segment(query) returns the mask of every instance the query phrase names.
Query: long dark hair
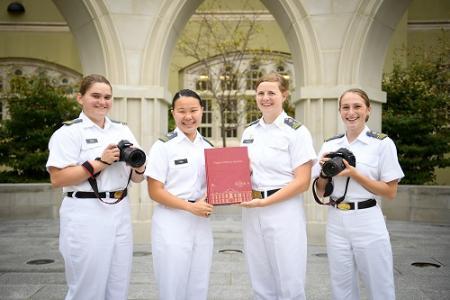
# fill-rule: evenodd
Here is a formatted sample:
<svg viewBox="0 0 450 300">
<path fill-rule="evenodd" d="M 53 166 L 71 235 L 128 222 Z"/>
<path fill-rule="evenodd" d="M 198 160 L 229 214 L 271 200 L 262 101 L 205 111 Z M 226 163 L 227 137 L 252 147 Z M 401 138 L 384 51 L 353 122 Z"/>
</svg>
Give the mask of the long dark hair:
<svg viewBox="0 0 450 300">
<path fill-rule="evenodd" d="M 203 102 L 203 101 L 199 95 L 194 91 L 189 89 L 180 89 L 174 96 L 172 102 L 172 109 L 174 109 L 175 105 L 175 103 L 179 98 L 184 97 L 192 97 L 198 99 L 199 103 L 201 107 L 204 107 Z"/>
</svg>

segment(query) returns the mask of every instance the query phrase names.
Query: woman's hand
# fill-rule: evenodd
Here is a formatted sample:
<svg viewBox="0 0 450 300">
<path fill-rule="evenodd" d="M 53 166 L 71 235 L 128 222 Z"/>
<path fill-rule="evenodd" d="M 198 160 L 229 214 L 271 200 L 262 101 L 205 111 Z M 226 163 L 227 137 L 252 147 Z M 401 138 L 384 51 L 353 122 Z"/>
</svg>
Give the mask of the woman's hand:
<svg viewBox="0 0 450 300">
<path fill-rule="evenodd" d="M 356 168 L 352 166 L 344 159 L 343 158 L 343 162 L 345 166 L 345 169 L 341 171 L 341 172 L 337 174 L 337 176 L 348 177 L 354 177 L 357 172 L 358 172 Z"/>
<path fill-rule="evenodd" d="M 240 203 L 239 206 L 247 208 L 263 207 L 266 206 L 264 199 L 255 198 L 250 201 L 245 201 Z"/>
<path fill-rule="evenodd" d="M 120 156 L 120 151 L 116 144 L 109 144 L 105 149 L 102 154 L 100 158 L 103 161 L 109 164 L 111 164 L 119 160 Z"/>
<path fill-rule="evenodd" d="M 199 199 L 195 202 L 194 203 L 190 203 L 190 207 L 189 211 L 193 214 L 202 217 L 209 217 L 210 215 L 213 211 L 213 205 L 210 204 L 206 202 L 206 196 L 203 196 L 203 197 Z"/>
<path fill-rule="evenodd" d="M 324 154 L 320 157 L 319 162 L 320 167 L 322 168 L 324 163 L 329 160 L 330 160 L 330 158 L 325 156 L 329 154 L 329 152 L 324 152 L 326 153 L 322 153 Z"/>
</svg>

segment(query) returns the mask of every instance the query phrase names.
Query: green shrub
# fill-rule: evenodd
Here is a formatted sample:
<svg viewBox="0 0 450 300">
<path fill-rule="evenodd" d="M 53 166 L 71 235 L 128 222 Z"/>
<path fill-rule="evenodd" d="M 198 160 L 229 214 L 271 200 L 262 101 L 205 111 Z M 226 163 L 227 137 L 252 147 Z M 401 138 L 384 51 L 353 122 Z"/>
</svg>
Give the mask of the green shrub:
<svg viewBox="0 0 450 300">
<path fill-rule="evenodd" d="M 67 96 L 64 87 L 56 86 L 44 73 L 33 77 L 16 76 L 12 78 L 9 84 L 9 89 L 4 95 L 9 117 L 1 122 L 0 127 L 0 165 L 2 166 L 0 174 L 0 182 L 37 182 L 48 181 L 49 177 L 45 167 L 48 156 L 48 141 L 53 132 L 60 127 L 63 121 L 73 119 L 79 114 L 80 110 L 75 99 Z"/>
<path fill-rule="evenodd" d="M 387 133 L 396 143 L 398 151 L 400 163 L 406 175 L 402 182 L 406 184 L 432 184 L 435 179 L 434 169 L 450 166 L 450 159 L 446 156 L 450 151 L 449 143 L 450 137 L 449 117 L 450 113 L 450 96 L 449 91 L 450 83 L 449 62 L 450 52 L 448 47 L 443 47 L 442 53 L 431 58 L 422 57 L 421 59 L 416 59 L 406 67 L 394 66 L 393 72 L 385 75 L 383 82 L 383 90 L 387 92 L 387 102 L 383 107 L 382 121 L 383 127 L 383 132 Z"/>
</svg>

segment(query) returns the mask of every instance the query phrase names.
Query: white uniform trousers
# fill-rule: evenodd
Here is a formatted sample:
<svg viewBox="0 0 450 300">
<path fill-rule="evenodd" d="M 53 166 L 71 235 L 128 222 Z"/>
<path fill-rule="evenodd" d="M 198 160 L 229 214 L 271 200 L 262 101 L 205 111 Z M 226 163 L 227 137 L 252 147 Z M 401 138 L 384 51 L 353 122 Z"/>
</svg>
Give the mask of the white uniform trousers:
<svg viewBox="0 0 450 300">
<path fill-rule="evenodd" d="M 285 201 L 265 207 L 255 208 L 243 208 L 242 213 L 244 248 L 250 279 L 255 299 L 305 299 L 305 283 L 307 244 L 306 229 L 303 202 L 298 196 Z"/>
<path fill-rule="evenodd" d="M 152 246 L 153 266 L 156 280 L 159 291 L 159 299 L 170 300 L 183 300 L 187 299 L 198 300 L 207 299 L 208 293 L 209 278 L 212 261 L 213 243 L 213 239 L 211 227 L 209 219 L 196 216 L 188 212 L 176 209 L 169 208 L 162 205 L 157 205 L 154 209 L 152 220 Z"/>
<path fill-rule="evenodd" d="M 327 235 L 327 251 L 328 255 L 333 299 L 338 300 L 360 300 L 358 285 L 358 271 L 369 294 L 369 299 L 376 300 L 388 300 L 395 299 L 395 292 L 393 272 L 393 260 L 389 234 L 387 230 L 382 212 L 379 206 L 358 210 L 342 211 L 330 206 L 328 212 Z"/>
<path fill-rule="evenodd" d="M 133 245 L 130 209 L 127 197 L 119 203 L 114 205 L 103 204 L 97 199 L 81 199 L 65 197 L 60 209 L 60 251 L 64 259 L 66 279 L 69 288 L 65 299 L 94 300 L 106 299 L 111 300 L 127 300 L 132 263 Z"/>
</svg>

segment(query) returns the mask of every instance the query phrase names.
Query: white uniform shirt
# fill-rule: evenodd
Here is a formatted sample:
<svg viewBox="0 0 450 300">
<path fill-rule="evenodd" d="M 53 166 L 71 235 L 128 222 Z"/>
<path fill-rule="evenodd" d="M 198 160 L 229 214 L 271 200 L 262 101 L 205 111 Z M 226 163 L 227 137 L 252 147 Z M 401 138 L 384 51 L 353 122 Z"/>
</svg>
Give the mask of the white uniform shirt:
<svg viewBox="0 0 450 300">
<path fill-rule="evenodd" d="M 388 137 L 381 139 L 368 135 L 370 130 L 367 126 L 352 143 L 348 142 L 346 135 L 329 140 L 322 145 L 319 155 L 320 158 L 326 152 L 332 152 L 342 148 L 346 148 L 354 153 L 356 160 L 356 167 L 359 172 L 372 179 L 385 182 L 389 182 L 396 179 L 400 180 L 404 175 L 398 161 L 396 148 L 394 142 Z M 354 180 L 350 179 L 345 200 L 351 202 L 358 202 L 373 198 L 377 199 L 380 198 L 366 189 Z M 331 197 L 338 198 L 344 194 L 347 177 L 333 176 L 334 189 Z M 318 163 L 313 168 L 312 177 L 319 177 L 321 168 Z"/>
<path fill-rule="evenodd" d="M 73 166 L 80 165 L 88 160 L 93 160 L 97 157 L 100 157 L 107 145 L 112 144 L 117 144 L 120 140 L 125 139 L 132 143 L 134 147 L 139 147 L 134 136 L 128 127 L 122 123 L 114 122 L 106 117 L 104 128 L 100 127 L 93 122 L 82 112 L 77 120 L 75 120 L 69 125 L 65 125 L 54 132 L 49 142 L 49 156 L 46 167 L 51 167 L 64 168 L 68 166 Z M 102 171 L 96 178 L 99 192 L 108 191 L 115 191 L 124 189 L 127 185 L 131 169 L 123 162 L 116 162 Z M 64 187 L 62 192 L 79 191 L 93 191 L 87 180 L 77 185 Z"/>
<path fill-rule="evenodd" d="M 164 142 L 159 140 L 154 143 L 149 152 L 148 159 L 149 163 L 146 170 L 145 175 L 154 179 L 164 184 L 166 190 L 171 194 L 186 200 L 195 200 L 205 195 L 206 191 L 206 179 L 205 168 L 204 149 L 208 148 L 212 148 L 211 144 L 203 138 L 198 131 L 193 142 L 180 130 L 177 127 L 172 133 L 168 134 L 169 141 Z"/>
<path fill-rule="evenodd" d="M 281 188 L 287 185 L 294 177 L 294 170 L 299 166 L 309 161 L 315 162 L 316 158 L 316 154 L 313 145 L 311 135 L 307 128 L 289 116 L 283 111 L 275 120 L 272 124 L 266 124 L 262 118 L 252 124 L 244 130 L 241 141 L 241 145 L 248 147 L 249 154 L 252 171 L 252 187 L 258 191 L 269 190 Z"/>
</svg>

